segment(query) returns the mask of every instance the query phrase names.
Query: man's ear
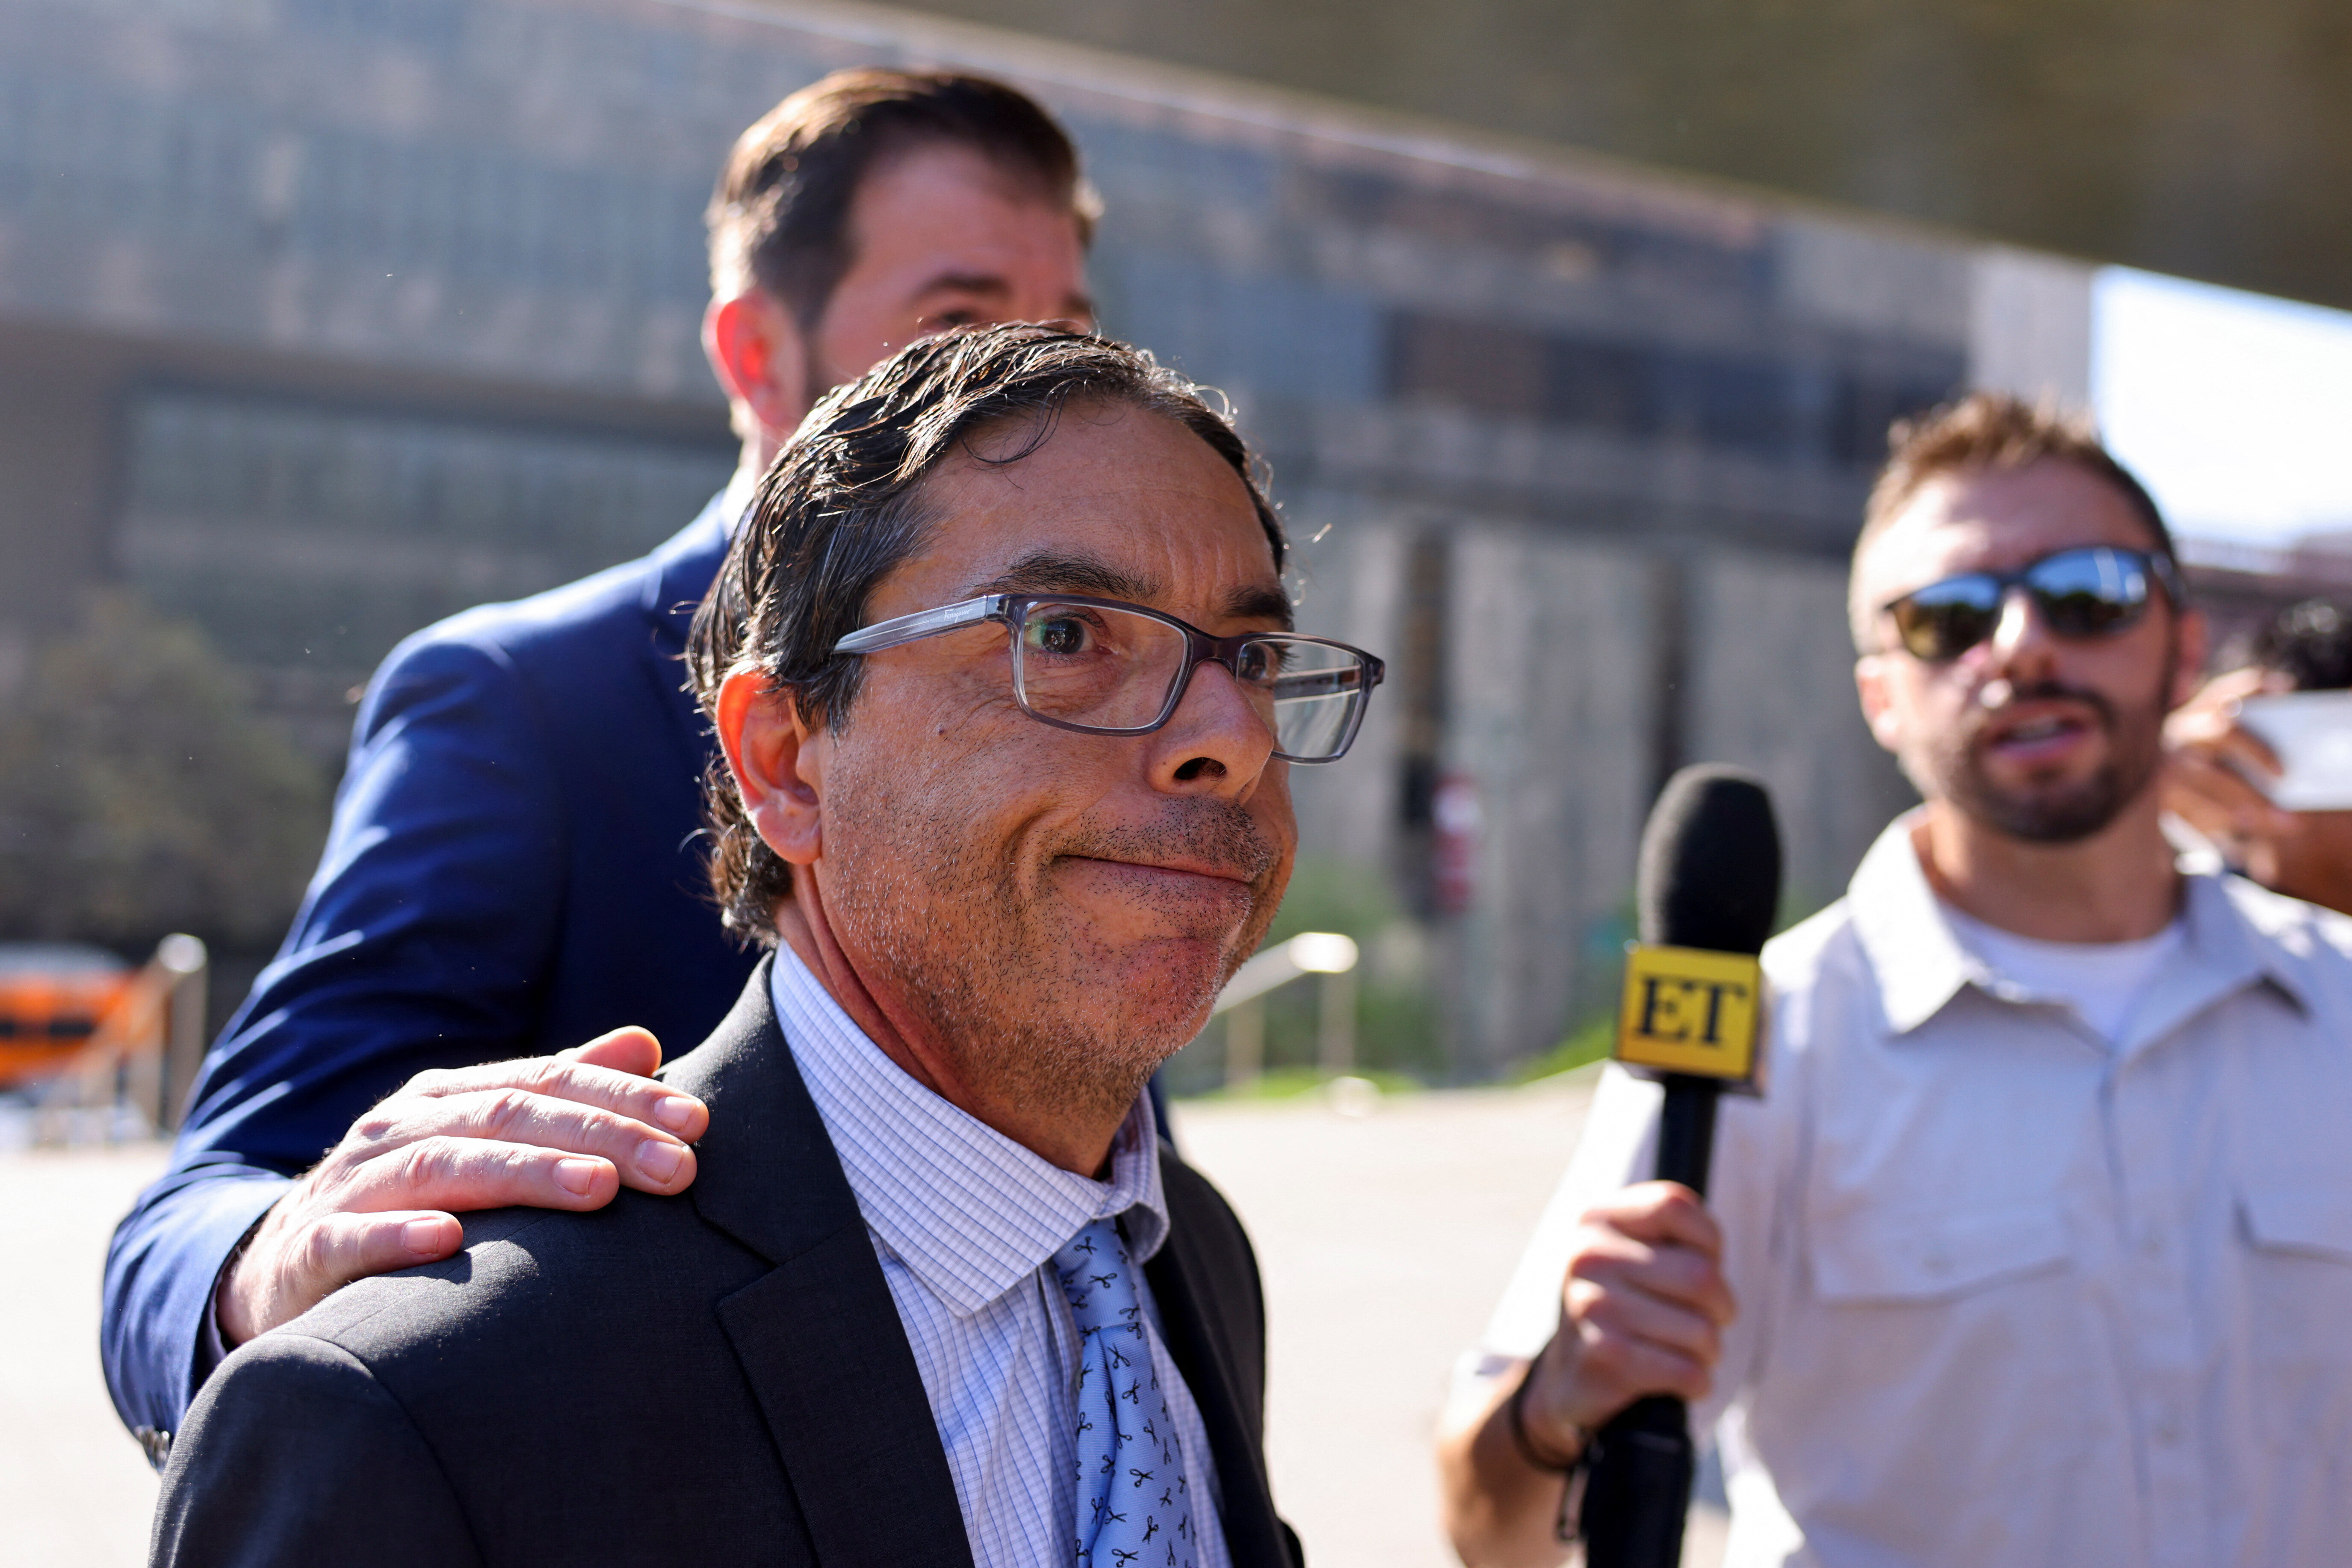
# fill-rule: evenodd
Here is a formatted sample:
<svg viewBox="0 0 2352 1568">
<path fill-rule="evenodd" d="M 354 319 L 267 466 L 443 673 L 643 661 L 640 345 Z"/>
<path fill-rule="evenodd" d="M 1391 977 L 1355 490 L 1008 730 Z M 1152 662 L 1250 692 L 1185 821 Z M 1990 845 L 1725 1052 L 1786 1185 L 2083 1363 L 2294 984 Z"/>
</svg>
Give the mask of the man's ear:
<svg viewBox="0 0 2352 1568">
<path fill-rule="evenodd" d="M 807 867 L 818 859 L 822 847 L 821 804 L 826 737 L 822 729 L 810 730 L 791 691 L 773 687 L 763 671 L 740 669 L 724 679 L 716 703 L 715 729 L 745 814 L 764 843 L 787 863 Z"/>
<path fill-rule="evenodd" d="M 1901 733 L 1889 685 L 1893 673 L 1888 654 L 1874 653 L 1861 656 L 1854 666 L 1854 677 L 1862 710 L 1874 740 L 1888 752 L 1901 756 Z"/>
<path fill-rule="evenodd" d="M 706 355 L 734 411 L 737 434 L 748 441 L 759 435 L 766 450 L 775 449 L 794 432 L 809 409 L 809 347 L 790 310 L 761 289 L 754 287 L 729 299 L 713 298 L 704 314 L 702 339 Z M 747 418 L 757 429 L 743 428 Z"/>
<path fill-rule="evenodd" d="M 2190 608 L 2179 613 L 2168 695 L 2168 710 L 2183 705 L 2198 691 L 2202 684 L 2210 638 L 2210 623 L 2200 610 Z"/>
</svg>

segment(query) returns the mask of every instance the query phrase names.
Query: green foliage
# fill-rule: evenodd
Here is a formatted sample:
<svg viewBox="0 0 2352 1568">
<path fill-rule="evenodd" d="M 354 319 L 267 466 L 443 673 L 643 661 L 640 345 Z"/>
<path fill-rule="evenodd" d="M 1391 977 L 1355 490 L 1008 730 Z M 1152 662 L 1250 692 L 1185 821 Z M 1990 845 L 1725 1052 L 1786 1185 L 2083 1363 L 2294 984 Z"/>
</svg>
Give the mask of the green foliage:
<svg viewBox="0 0 2352 1568">
<path fill-rule="evenodd" d="M 1511 1083 L 1527 1083 L 1608 1058 L 1615 1043 L 1616 1020 L 1612 1014 L 1596 1016 L 1552 1049 L 1518 1064 L 1510 1075 Z"/>
<path fill-rule="evenodd" d="M 1286 896 L 1265 942 L 1269 946 L 1305 931 L 1337 931 L 1364 943 L 1402 919 L 1402 909 L 1388 878 L 1377 868 L 1329 857 L 1302 856 L 1296 866 Z"/>
<path fill-rule="evenodd" d="M 293 912 L 325 830 L 330 786 L 319 769 L 255 712 L 247 685 L 194 626 L 163 618 L 126 593 L 94 596 L 78 628 L 38 651 L 28 679 L 0 700 L 0 937 L 91 941 L 137 953 L 171 931 L 187 931 L 233 948 L 274 942 Z"/>
</svg>

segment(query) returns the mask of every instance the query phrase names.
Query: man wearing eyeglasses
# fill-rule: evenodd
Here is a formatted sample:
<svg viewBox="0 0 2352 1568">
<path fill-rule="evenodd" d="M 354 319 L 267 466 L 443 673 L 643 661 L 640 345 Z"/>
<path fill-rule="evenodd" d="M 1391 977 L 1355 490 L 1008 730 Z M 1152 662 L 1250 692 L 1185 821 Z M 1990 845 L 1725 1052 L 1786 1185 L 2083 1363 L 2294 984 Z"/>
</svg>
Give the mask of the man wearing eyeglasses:
<svg viewBox="0 0 2352 1568">
<path fill-rule="evenodd" d="M 393 653 L 370 684 L 320 868 L 279 952 L 205 1060 L 171 1166 L 119 1227 L 108 1260 L 101 1351 L 117 1408 L 159 1465 L 190 1399 L 227 1348 L 271 1330 L 353 1279 L 447 1256 L 461 1244 L 461 1214 L 515 1204 L 595 1208 L 623 1187 L 675 1194 L 694 1181 L 703 1108 L 646 1078 L 662 1056 L 707 1034 L 752 964 L 712 912 L 698 851 L 699 778 L 711 755 L 706 725 L 680 682 L 685 632 L 758 480 L 815 399 L 919 336 L 965 322 L 1091 319 L 1084 261 L 1097 205 L 1067 136 L 1041 106 L 1010 86 L 959 72 L 840 70 L 789 97 L 743 132 L 725 163 L 708 215 L 712 290 L 703 337 L 742 447 L 736 479 L 680 532 L 646 557 L 515 605 L 480 607 L 417 634 Z"/>
<path fill-rule="evenodd" d="M 1731 1564 L 2311 1564 L 2341 1562 L 2352 1506 L 2340 1465 L 2352 1418 L 2352 926 L 2239 879 L 2182 872 L 2158 822 L 2162 721 L 2198 677 L 2205 629 L 2184 600 L 2168 534 L 2147 493 L 2083 428 L 2010 398 L 1980 394 L 1898 431 L 1855 550 L 1850 593 L 1863 711 L 1926 798 L 1870 850 L 1843 900 L 1768 945 L 1769 1063 L 1763 1098 L 1724 1104 L 1709 1200 L 1638 1178 L 1651 1168 L 1659 1091 L 1611 1070 L 1575 1160 L 1464 1379 L 1440 1445 L 1454 1539 L 1470 1563 L 1559 1563 L 1567 1480 L 1592 1430 L 1641 1394 L 1681 1394 L 1721 1446 L 1732 1509 Z"/>
<path fill-rule="evenodd" d="M 625 1192 L 597 1212 L 507 1211 L 475 1221 L 460 1258 L 359 1283 L 230 1357 L 197 1401 L 166 1471 L 154 1562 L 186 1564 L 725 1563 L 1129 1568 L 1292 1568 L 1298 1545 L 1272 1510 L 1260 1446 L 1263 1325 L 1255 1263 L 1230 1210 L 1160 1139 L 1145 1081 L 1192 1035 L 1275 914 L 1297 847 L 1287 770 L 1344 753 L 1382 671 L 1370 654 L 1295 633 L 1280 578 L 1286 543 L 1238 435 L 1181 379 L 1122 344 L 1016 325 L 919 342 L 823 403 L 764 483 L 692 631 L 688 666 L 724 756 L 709 781 L 714 880 L 730 928 L 771 949 L 723 1025 L 663 1077 L 710 1108 L 697 1183 L 678 1197 Z"/>
</svg>

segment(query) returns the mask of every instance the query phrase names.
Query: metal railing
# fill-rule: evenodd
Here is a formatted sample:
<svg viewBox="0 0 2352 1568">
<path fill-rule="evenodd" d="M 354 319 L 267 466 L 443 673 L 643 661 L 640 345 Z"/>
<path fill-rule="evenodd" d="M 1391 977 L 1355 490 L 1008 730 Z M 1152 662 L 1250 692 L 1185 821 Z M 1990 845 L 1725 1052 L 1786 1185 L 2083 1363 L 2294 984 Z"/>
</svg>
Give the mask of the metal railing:
<svg viewBox="0 0 2352 1568">
<path fill-rule="evenodd" d="M 1318 1019 L 1318 1066 L 1326 1076 L 1349 1075 L 1354 1068 L 1356 1012 L 1354 973 L 1359 956 L 1358 943 L 1343 933 L 1305 932 L 1255 954 L 1237 971 L 1221 993 L 1211 1016 L 1224 1017 L 1225 1077 L 1228 1088 L 1244 1087 L 1264 1073 L 1264 996 L 1310 973 L 1322 976 Z"/>
<path fill-rule="evenodd" d="M 174 934 L 163 939 L 150 961 L 132 974 L 88 1040 L 58 1068 L 29 1084 L 33 1143 L 48 1146 L 123 1142 L 176 1131 L 204 1053 L 209 958 L 204 942 L 191 935 Z"/>
</svg>

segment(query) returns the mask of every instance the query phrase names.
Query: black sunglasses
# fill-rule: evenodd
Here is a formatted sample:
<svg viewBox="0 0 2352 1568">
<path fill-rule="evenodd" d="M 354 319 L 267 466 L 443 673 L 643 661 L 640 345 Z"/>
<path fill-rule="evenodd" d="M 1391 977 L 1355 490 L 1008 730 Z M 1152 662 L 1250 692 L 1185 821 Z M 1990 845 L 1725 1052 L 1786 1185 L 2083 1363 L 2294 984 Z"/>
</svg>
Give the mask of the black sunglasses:
<svg viewBox="0 0 2352 1568">
<path fill-rule="evenodd" d="M 1882 609 L 1892 617 L 1902 647 L 1915 657 L 1928 662 L 1949 661 L 1993 636 L 2005 602 L 2011 590 L 2023 589 L 2052 632 L 2072 639 L 2116 636 L 2137 623 L 2146 611 L 2158 584 L 2176 608 L 2183 599 L 2172 562 L 2158 553 L 2104 545 L 2066 549 L 2044 557 L 2014 573 L 1969 573 L 1941 580 L 1889 602 Z"/>
</svg>

